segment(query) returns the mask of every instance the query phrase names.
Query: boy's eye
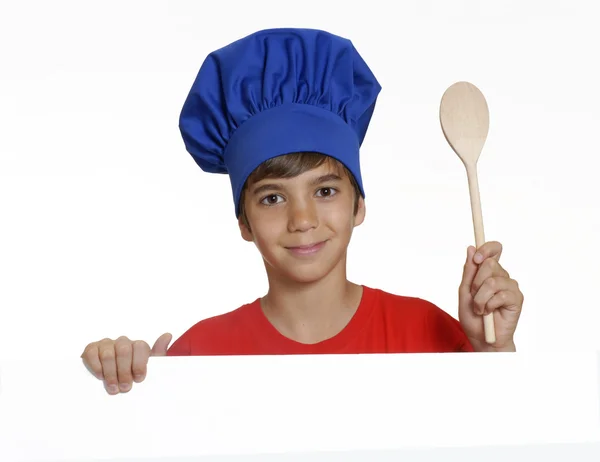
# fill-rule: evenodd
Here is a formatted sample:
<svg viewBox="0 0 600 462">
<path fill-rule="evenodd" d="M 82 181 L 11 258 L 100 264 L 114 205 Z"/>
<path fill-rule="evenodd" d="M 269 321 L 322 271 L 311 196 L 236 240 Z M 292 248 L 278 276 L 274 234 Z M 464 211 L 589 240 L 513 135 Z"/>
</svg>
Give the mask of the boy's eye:
<svg viewBox="0 0 600 462">
<path fill-rule="evenodd" d="M 331 196 L 335 194 L 336 192 L 334 188 L 325 187 L 320 189 L 319 188 L 318 195 L 325 197 Z"/>
<path fill-rule="evenodd" d="M 261 200 L 261 203 L 265 205 L 273 205 L 277 204 L 279 199 L 282 197 L 276 194 L 272 194 L 267 196 Z"/>
</svg>

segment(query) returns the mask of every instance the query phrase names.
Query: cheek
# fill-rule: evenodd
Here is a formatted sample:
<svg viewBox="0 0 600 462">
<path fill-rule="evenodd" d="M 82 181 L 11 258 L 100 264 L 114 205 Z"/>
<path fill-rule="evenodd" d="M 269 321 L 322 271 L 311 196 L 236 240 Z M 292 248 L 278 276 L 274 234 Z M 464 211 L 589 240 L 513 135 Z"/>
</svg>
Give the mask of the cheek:
<svg viewBox="0 0 600 462">
<path fill-rule="evenodd" d="M 257 216 L 254 221 L 255 225 L 253 225 L 253 235 L 255 243 L 259 249 L 262 249 L 277 242 L 282 232 L 282 221 L 273 216 Z"/>
<path fill-rule="evenodd" d="M 273 244 L 274 237 L 271 233 L 267 232 L 261 232 L 261 230 L 257 230 L 255 233 L 255 243 L 258 249 L 262 251 L 268 249 L 269 246 Z"/>
<path fill-rule="evenodd" d="M 352 229 L 354 220 L 353 209 L 353 204 L 339 203 L 340 204 L 331 203 L 322 208 L 320 211 L 321 222 L 326 223 L 340 232 L 342 232 L 347 229 Z"/>
</svg>

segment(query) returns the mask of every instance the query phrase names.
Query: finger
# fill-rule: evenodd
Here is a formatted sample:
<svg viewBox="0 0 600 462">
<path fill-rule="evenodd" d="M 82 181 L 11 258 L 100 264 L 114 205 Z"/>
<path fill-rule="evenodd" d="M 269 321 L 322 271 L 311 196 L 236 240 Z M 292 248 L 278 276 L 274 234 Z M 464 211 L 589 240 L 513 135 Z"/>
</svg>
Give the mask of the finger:
<svg viewBox="0 0 600 462">
<path fill-rule="evenodd" d="M 132 346 L 133 350 L 133 356 L 132 369 L 133 377 L 134 381 L 138 383 L 143 381 L 146 376 L 148 359 L 150 355 L 151 351 L 149 346 L 146 342 L 142 341 L 135 341 Z"/>
<path fill-rule="evenodd" d="M 514 306 L 518 306 L 518 295 L 513 291 L 506 290 L 498 292 L 492 296 L 485 306 L 484 316 L 485 315 L 489 314 L 500 308 Z"/>
<path fill-rule="evenodd" d="M 115 349 L 117 370 L 117 374 L 119 385 L 119 390 L 122 392 L 128 392 L 131 388 L 133 380 L 132 371 L 132 365 L 133 355 L 132 342 L 126 337 L 120 337 L 115 343 Z"/>
<path fill-rule="evenodd" d="M 117 368 L 115 358 L 115 352 L 114 341 L 107 339 L 100 342 L 99 347 L 99 357 L 101 362 L 105 386 L 109 394 L 117 394 L 118 392 Z"/>
<path fill-rule="evenodd" d="M 467 256 L 465 264 L 463 270 L 463 274 L 461 283 L 459 289 L 461 295 L 467 295 L 470 293 L 474 278 L 478 270 L 478 266 L 474 263 L 473 258 L 475 251 L 475 247 L 469 246 L 467 250 Z"/>
<path fill-rule="evenodd" d="M 88 345 L 85 349 L 81 356 L 83 360 L 84 364 L 89 371 L 100 380 L 103 380 L 103 375 L 101 362 L 99 357 L 99 353 L 98 344 L 95 342 Z"/>
<path fill-rule="evenodd" d="M 489 258 L 482 263 L 478 268 L 477 273 L 474 278 L 472 285 L 470 289 L 472 295 L 479 291 L 482 285 L 487 279 L 495 277 L 504 278 L 510 278 L 509 273 L 502 267 L 498 261 L 492 258 Z"/>
<path fill-rule="evenodd" d="M 172 339 L 172 334 L 168 333 L 165 333 L 158 338 L 152 348 L 152 356 L 166 356 L 168 349 L 169 344 Z"/>
<path fill-rule="evenodd" d="M 485 243 L 478 249 L 473 258 L 474 263 L 480 264 L 488 258 L 492 258 L 498 261 L 501 256 L 503 248 L 499 242 L 495 241 L 491 241 Z"/>
<path fill-rule="evenodd" d="M 473 297 L 473 309 L 475 314 L 484 315 L 488 302 L 498 293 L 504 291 L 514 291 L 514 285 L 512 280 L 500 277 L 490 277 L 485 281 L 477 292 Z"/>
</svg>

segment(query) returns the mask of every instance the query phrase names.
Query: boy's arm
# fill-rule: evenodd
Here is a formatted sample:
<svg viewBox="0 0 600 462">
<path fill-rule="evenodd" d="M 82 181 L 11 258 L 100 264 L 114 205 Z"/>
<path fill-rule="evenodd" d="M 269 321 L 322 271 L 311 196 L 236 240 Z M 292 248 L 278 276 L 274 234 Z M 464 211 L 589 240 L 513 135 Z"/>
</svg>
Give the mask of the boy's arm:
<svg viewBox="0 0 600 462">
<path fill-rule="evenodd" d="M 502 252 L 502 245 L 498 242 L 487 242 L 477 250 L 472 246 L 468 248 L 461 284 L 459 290 L 459 319 L 463 329 L 475 351 L 482 352 L 515 352 L 514 335 L 522 309 L 524 297 L 516 280 L 510 278 L 509 273 L 498 263 Z M 484 331 L 483 316 L 489 314 L 494 316 L 496 342 L 492 345 L 486 344 Z"/>
</svg>

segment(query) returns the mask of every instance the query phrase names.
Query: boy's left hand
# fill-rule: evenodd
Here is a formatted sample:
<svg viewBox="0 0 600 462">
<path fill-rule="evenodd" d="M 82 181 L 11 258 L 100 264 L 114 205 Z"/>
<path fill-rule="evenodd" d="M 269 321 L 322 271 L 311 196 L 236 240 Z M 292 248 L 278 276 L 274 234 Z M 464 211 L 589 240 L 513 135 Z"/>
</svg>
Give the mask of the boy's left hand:
<svg viewBox="0 0 600 462">
<path fill-rule="evenodd" d="M 475 351 L 515 351 L 514 335 L 521 312 L 524 298 L 516 280 L 511 279 L 507 271 L 500 265 L 499 261 L 503 246 L 498 242 L 487 242 L 476 251 L 475 247 L 469 246 L 462 280 L 459 290 L 459 319 L 463 329 Z M 485 342 L 483 318 L 484 314 L 493 313 L 495 327 L 496 341 L 492 346 Z"/>
</svg>

